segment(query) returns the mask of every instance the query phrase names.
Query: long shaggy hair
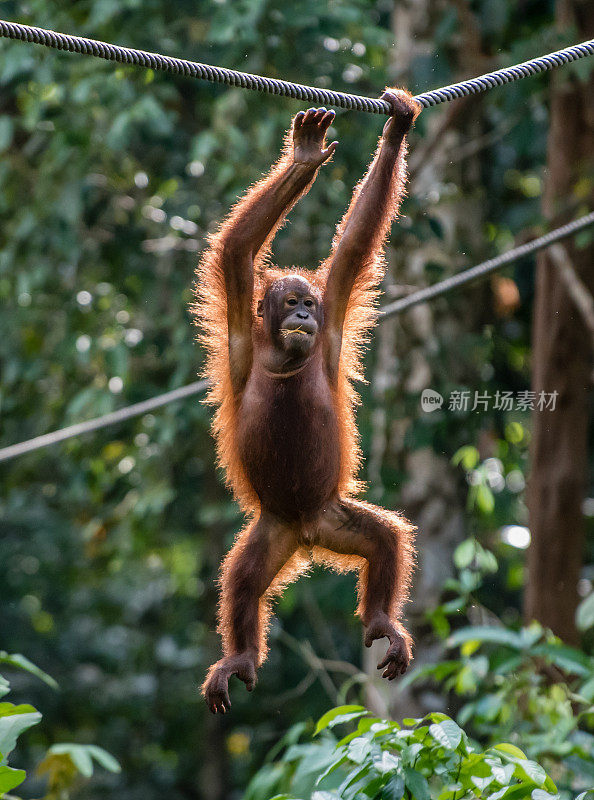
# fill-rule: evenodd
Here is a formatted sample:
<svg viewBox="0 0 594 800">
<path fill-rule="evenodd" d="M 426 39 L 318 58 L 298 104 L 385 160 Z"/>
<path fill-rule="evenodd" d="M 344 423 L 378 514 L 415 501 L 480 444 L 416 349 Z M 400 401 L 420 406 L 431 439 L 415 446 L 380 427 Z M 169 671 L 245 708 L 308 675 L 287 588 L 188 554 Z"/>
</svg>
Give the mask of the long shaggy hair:
<svg viewBox="0 0 594 800">
<path fill-rule="evenodd" d="M 218 462 L 225 472 L 227 482 L 244 511 L 251 515 L 259 510 L 259 502 L 242 466 L 237 447 L 237 403 L 232 389 L 228 349 L 227 306 L 222 260 L 223 242 L 237 220 L 239 206 L 244 211 L 246 202 L 255 205 L 275 176 L 286 168 L 292 157 L 292 141 L 290 129 L 285 139 L 283 154 L 268 176 L 251 187 L 246 197 L 236 204 L 217 232 L 209 237 L 209 246 L 201 258 L 196 271 L 195 298 L 191 311 L 199 330 L 198 339 L 207 352 L 202 374 L 211 385 L 206 400 L 216 408 L 212 427 L 217 446 Z M 363 379 L 362 364 L 363 354 L 376 318 L 379 288 L 385 269 L 383 246 L 391 223 L 397 212 L 397 206 L 404 193 L 406 148 L 403 144 L 393 176 L 391 190 L 385 205 L 377 209 L 381 222 L 368 258 L 359 272 L 350 297 L 344 324 L 338 378 L 334 391 L 340 430 L 340 449 L 341 461 L 338 491 L 342 498 L 352 497 L 363 488 L 356 476 L 361 462 L 359 436 L 355 423 L 355 409 L 360 399 L 352 382 Z M 274 235 L 285 220 L 281 218 L 258 253 L 254 265 L 253 325 L 262 325 L 256 314 L 257 304 L 273 281 L 288 274 L 301 275 L 323 294 L 333 255 L 362 186 L 363 178 L 356 188 L 349 208 L 337 228 L 330 256 L 315 270 L 298 268 L 280 269 L 269 264 L 270 247 Z"/>
</svg>

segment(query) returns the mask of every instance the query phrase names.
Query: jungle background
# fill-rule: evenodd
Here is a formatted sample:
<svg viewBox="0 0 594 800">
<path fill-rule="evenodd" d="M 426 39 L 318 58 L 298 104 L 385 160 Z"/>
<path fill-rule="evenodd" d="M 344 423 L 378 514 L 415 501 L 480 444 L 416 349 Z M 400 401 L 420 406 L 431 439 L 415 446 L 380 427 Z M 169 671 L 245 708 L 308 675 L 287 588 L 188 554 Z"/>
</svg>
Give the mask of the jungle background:
<svg viewBox="0 0 594 800">
<path fill-rule="evenodd" d="M 243 520 L 215 465 L 209 409 L 194 397 L 124 423 L 0 464 L 0 649 L 25 656 L 58 681 L 58 690 L 7 663 L 13 703 L 33 703 L 44 719 L 20 738 L 10 764 L 28 770 L 19 797 L 218 800 L 248 796 L 269 797 L 279 790 L 264 758 L 294 724 L 307 724 L 342 702 L 362 702 L 380 717 L 419 717 L 431 710 L 459 715 L 483 744 L 507 738 L 548 762 L 568 798 L 594 786 L 592 654 L 594 650 L 594 498 L 589 380 L 592 334 L 566 297 L 565 353 L 551 356 L 553 389 L 579 392 L 538 423 L 529 408 L 496 408 L 495 393 L 534 389 L 536 287 L 536 258 L 527 258 L 488 280 L 379 324 L 368 352 L 359 416 L 369 500 L 404 511 L 418 526 L 419 565 L 407 617 L 417 643 L 415 669 L 427 672 L 403 686 L 383 686 L 376 678 L 377 651 L 365 652 L 355 609 L 355 578 L 317 569 L 284 593 L 271 632 L 271 652 L 252 695 L 234 682 L 230 715 L 211 717 L 197 689 L 220 649 L 215 624 L 217 570 Z M 302 103 L 2 40 L 0 44 L 0 446 L 9 445 L 195 381 L 202 359 L 189 316 L 194 267 L 207 237 L 240 194 L 276 161 L 284 131 Z M 378 97 L 386 85 L 404 85 L 418 93 L 593 37 L 594 4 L 532 0 L 295 0 L 194 1 L 84 0 L 53 2 L 0 2 L 1 18 L 289 80 Z M 581 63 L 423 112 L 411 137 L 409 193 L 388 245 L 384 301 L 468 267 L 543 232 L 547 216 L 555 224 L 592 209 L 593 165 L 583 158 L 566 168 L 593 124 L 591 104 L 572 103 L 575 115 L 556 112 L 562 155 L 547 145 L 556 96 L 584 97 L 594 61 Z M 275 262 L 315 266 L 327 254 L 333 231 L 376 146 L 383 118 L 339 110 L 333 129 L 340 147 L 274 242 Z M 101 769 L 60 795 L 35 768 L 52 745 L 63 741 L 99 745 L 120 761 L 121 773 Z M 529 509 L 530 446 L 535 424 L 563 437 L 537 454 L 544 498 L 560 495 L 548 521 Z M 425 389 L 489 394 L 489 407 L 422 412 L 419 395 Z M 572 241 L 585 285 L 594 288 L 591 232 Z M 543 196 L 558 163 L 572 183 Z M 546 551 L 527 571 L 529 530 Z M 574 648 L 570 650 L 535 626 L 521 628 L 535 618 Z M 539 665 L 530 654 L 540 641 Z"/>
</svg>

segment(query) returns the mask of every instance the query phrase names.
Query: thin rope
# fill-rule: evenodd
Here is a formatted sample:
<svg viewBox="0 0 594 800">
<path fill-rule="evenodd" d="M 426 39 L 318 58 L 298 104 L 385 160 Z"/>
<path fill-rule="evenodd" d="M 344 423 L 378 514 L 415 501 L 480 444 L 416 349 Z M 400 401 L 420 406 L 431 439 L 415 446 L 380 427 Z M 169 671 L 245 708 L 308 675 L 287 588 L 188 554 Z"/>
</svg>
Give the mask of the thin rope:
<svg viewBox="0 0 594 800">
<path fill-rule="evenodd" d="M 379 322 L 413 306 L 444 294 L 459 286 L 475 280 L 527 255 L 542 249 L 587 227 L 594 224 L 594 211 L 527 243 L 440 282 L 387 305 L 380 311 Z M 29 452 L 40 449 L 76 436 L 103 428 L 149 412 L 172 402 L 201 393 L 209 387 L 207 381 L 202 380 L 88 421 L 83 422 L 0 449 L 0 463 Z"/>
<path fill-rule="evenodd" d="M 579 218 L 544 235 L 485 262 L 449 277 L 431 286 L 416 291 L 407 297 L 399 299 L 381 308 L 379 319 L 383 319 L 399 313 L 409 308 L 445 294 L 455 288 L 478 279 L 528 255 L 594 224 L 594 212 Z"/>
<path fill-rule="evenodd" d="M 101 429 L 137 416 L 142 415 L 165 405 L 203 392 L 208 388 L 207 380 L 201 380 L 176 389 L 147 400 L 139 402 L 91 420 L 81 422 L 47 434 L 42 435 L 26 441 L 0 449 L 0 462 L 19 456 L 26 453 L 52 445 L 70 438 Z"/>
<path fill-rule="evenodd" d="M 372 113 L 389 115 L 392 109 L 386 101 L 285 81 L 130 48 L 122 47 L 113 44 L 6 21 L 0 20 L 0 36 L 45 46 L 51 48 L 84 54 L 122 63 L 135 65 L 171 73 L 278 95 L 291 97 L 299 100 Z M 589 40 L 522 63 L 419 95 L 414 98 L 425 108 L 468 95 L 474 94 L 533 75 L 537 74 L 594 54 L 594 40 Z"/>
</svg>

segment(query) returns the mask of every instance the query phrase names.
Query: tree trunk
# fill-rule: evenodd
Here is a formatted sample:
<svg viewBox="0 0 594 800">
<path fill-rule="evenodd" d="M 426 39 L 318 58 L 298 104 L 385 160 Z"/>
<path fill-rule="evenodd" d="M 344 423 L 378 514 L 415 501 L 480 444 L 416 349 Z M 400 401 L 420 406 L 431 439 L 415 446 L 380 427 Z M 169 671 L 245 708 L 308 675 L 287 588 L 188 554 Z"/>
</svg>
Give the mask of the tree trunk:
<svg viewBox="0 0 594 800">
<path fill-rule="evenodd" d="M 548 251 L 538 256 L 533 331 L 533 392 L 557 393 L 555 408 L 534 411 L 531 450 L 531 473 L 528 490 L 529 524 L 532 540 L 528 556 L 528 575 L 524 607 L 526 621 L 536 619 L 568 642 L 576 643 L 575 611 L 578 603 L 577 584 L 582 564 L 585 532 L 582 510 L 587 473 L 587 434 L 593 357 L 592 338 L 580 311 L 570 295 L 562 275 Z M 585 178 L 594 166 L 594 76 L 584 83 L 566 71 L 554 74 L 548 147 L 548 179 L 543 200 L 543 209 L 547 218 L 559 225 L 575 217 L 579 198 L 577 182 Z M 561 31 L 574 30 L 576 42 L 594 37 L 594 1 L 557 0 L 556 22 Z M 563 246 L 571 263 L 590 293 L 594 292 L 594 246 L 577 249 L 572 238 Z M 591 211 L 594 192 L 590 191 L 589 203 Z"/>
</svg>

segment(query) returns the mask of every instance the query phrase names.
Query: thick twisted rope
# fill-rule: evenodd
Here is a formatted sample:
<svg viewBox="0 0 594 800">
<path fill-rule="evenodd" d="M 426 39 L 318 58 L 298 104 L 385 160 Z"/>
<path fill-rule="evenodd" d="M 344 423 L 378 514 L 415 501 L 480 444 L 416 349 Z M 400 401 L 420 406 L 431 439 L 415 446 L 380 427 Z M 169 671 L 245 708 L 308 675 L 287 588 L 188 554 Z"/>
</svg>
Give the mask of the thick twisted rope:
<svg viewBox="0 0 594 800">
<path fill-rule="evenodd" d="M 487 261 L 385 306 L 380 311 L 379 322 L 415 305 L 444 294 L 461 285 L 473 281 L 529 254 L 535 252 L 594 224 L 594 212 L 592 212 L 493 259 Z M 207 381 L 202 380 L 184 386 L 147 400 L 123 408 L 94 419 L 86 421 L 0 449 L 0 462 L 34 451 L 79 435 L 100 429 L 149 412 L 172 402 L 205 392 L 208 387 Z"/>
<path fill-rule="evenodd" d="M 278 95 L 291 97 L 299 100 L 343 108 L 387 115 L 391 114 L 391 107 L 386 101 L 280 80 L 135 49 L 122 47 L 104 42 L 11 22 L 0 20 L 0 36 L 42 45 L 51 48 L 90 55 L 117 62 L 137 65 L 148 68 Z M 414 98 L 425 108 L 468 95 L 474 94 L 542 72 L 594 54 L 594 39 L 525 62 L 419 95 Z"/>
</svg>

